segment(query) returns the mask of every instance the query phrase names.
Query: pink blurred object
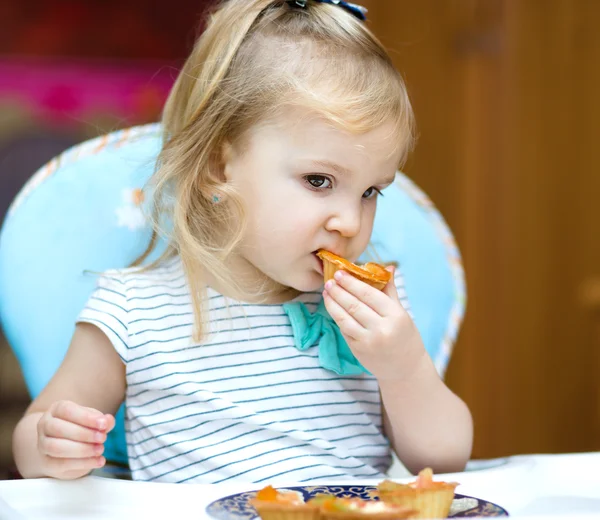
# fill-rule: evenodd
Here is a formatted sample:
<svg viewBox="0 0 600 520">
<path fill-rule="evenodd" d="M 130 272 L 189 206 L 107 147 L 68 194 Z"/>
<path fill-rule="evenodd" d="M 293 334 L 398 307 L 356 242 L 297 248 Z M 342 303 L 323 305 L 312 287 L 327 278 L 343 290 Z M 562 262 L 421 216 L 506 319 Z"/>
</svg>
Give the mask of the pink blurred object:
<svg viewBox="0 0 600 520">
<path fill-rule="evenodd" d="M 51 60 L 28 58 L 1 58 L 0 63 L 0 105 L 22 105 L 35 116 L 55 124 L 82 124 L 99 116 L 119 119 L 124 125 L 148 122 L 157 119 L 165 99 L 176 75 L 176 67 L 167 63 L 141 62 L 115 62 L 84 60 Z"/>
</svg>

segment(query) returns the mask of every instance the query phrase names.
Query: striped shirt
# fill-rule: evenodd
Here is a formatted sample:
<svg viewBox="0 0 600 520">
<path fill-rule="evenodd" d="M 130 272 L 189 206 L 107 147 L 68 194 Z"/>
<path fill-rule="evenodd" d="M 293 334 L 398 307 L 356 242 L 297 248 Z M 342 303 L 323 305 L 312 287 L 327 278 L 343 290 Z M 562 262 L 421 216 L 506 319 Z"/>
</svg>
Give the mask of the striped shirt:
<svg viewBox="0 0 600 520">
<path fill-rule="evenodd" d="M 390 445 L 382 432 L 382 412 L 377 381 L 372 375 L 340 376 L 319 366 L 317 345 L 301 352 L 295 347 L 290 321 L 280 304 L 252 304 L 231 300 L 208 287 L 209 330 L 201 344 L 192 341 L 193 308 L 181 261 L 174 259 L 159 268 L 146 272 L 131 270 L 110 271 L 102 277 L 78 320 L 96 325 L 106 334 L 126 366 L 126 433 L 129 462 L 134 479 L 147 481 L 213 483 L 240 481 L 268 484 L 280 480 L 304 482 L 328 478 L 382 478 L 391 463 Z M 297 298 L 313 313 L 322 297 L 320 292 L 303 293 Z M 397 280 L 403 305 L 408 305 L 401 280 Z"/>
</svg>

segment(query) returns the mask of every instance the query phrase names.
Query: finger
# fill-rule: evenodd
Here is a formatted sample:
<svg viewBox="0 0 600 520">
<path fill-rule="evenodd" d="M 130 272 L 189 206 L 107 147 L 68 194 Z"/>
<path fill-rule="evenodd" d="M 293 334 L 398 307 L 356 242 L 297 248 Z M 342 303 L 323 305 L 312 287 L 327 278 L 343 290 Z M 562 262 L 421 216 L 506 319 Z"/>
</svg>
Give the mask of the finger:
<svg viewBox="0 0 600 520">
<path fill-rule="evenodd" d="M 101 412 L 92 408 L 88 408 L 69 401 L 59 401 L 52 406 L 49 410 L 52 416 L 73 423 L 90 428 L 102 430 L 106 428 L 106 420 L 104 414 Z"/>
<path fill-rule="evenodd" d="M 383 289 L 383 293 L 391 298 L 395 301 L 400 302 L 400 299 L 398 294 L 398 290 L 396 286 L 395 279 L 395 266 L 388 266 L 386 269 L 392 273 L 392 276 L 390 280 Z"/>
<path fill-rule="evenodd" d="M 336 281 L 339 285 L 366 305 L 380 316 L 386 315 L 386 307 L 389 306 L 389 296 L 350 275 L 339 269 L 334 276 Z"/>
<path fill-rule="evenodd" d="M 323 293 L 324 301 L 327 311 L 336 323 L 344 336 L 352 339 L 358 341 L 362 335 L 362 334 L 365 329 L 334 300 L 329 294 L 326 289 Z"/>
<path fill-rule="evenodd" d="M 96 444 L 84 443 L 61 438 L 42 436 L 38 441 L 38 449 L 42 454 L 56 458 L 86 458 L 97 457 L 103 454 L 104 448 L 103 444 Z"/>
<path fill-rule="evenodd" d="M 381 319 L 379 314 L 366 304 L 335 281 L 331 280 L 326 283 L 325 287 L 331 298 L 338 304 L 363 327 L 367 328 L 372 327 L 376 324 L 376 320 Z M 349 275 L 346 275 L 341 278 L 353 278 Z M 368 286 L 367 286 L 368 289 L 374 289 Z"/>
<path fill-rule="evenodd" d="M 54 417 L 44 423 L 43 430 L 43 434 L 48 437 L 61 438 L 86 443 L 94 443 L 101 444 L 105 442 L 106 438 L 106 433 L 101 431 L 81 426 L 65 420 Z"/>
<path fill-rule="evenodd" d="M 49 457 L 45 460 L 51 472 L 68 478 L 70 474 L 74 477 L 81 475 L 81 472 L 88 471 L 105 466 L 106 460 L 102 455 L 98 457 L 82 458 L 61 458 Z"/>
<path fill-rule="evenodd" d="M 107 433 L 111 431 L 115 426 L 116 422 L 115 417 L 110 414 L 105 414 L 104 416 L 106 423 L 106 427 L 103 431 Z"/>
</svg>

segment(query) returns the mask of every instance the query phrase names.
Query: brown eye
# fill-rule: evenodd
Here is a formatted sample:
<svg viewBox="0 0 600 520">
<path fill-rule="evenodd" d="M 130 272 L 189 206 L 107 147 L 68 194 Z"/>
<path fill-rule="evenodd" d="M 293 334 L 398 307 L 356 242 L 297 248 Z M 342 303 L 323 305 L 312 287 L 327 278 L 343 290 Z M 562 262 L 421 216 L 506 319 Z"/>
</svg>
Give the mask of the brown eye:
<svg viewBox="0 0 600 520">
<path fill-rule="evenodd" d="M 381 191 L 378 189 L 374 187 L 370 187 L 364 192 L 362 198 L 367 199 L 373 198 L 373 196 L 380 195 Z"/>
<path fill-rule="evenodd" d="M 306 181 L 310 184 L 311 187 L 319 189 L 327 189 L 331 187 L 331 183 L 330 179 L 324 176 L 320 175 L 309 175 L 305 177 Z"/>
</svg>

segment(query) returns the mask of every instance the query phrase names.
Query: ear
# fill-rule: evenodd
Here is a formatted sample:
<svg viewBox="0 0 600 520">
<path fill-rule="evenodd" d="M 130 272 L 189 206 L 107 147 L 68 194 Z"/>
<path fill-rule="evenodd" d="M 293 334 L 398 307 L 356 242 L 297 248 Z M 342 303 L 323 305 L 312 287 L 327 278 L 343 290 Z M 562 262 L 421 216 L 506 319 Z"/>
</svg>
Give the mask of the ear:
<svg viewBox="0 0 600 520">
<path fill-rule="evenodd" d="M 231 182 L 233 178 L 234 172 L 234 166 L 236 155 L 234 148 L 231 143 L 226 142 L 222 145 L 221 154 L 221 158 L 220 165 L 222 169 L 222 173 L 224 182 Z"/>
</svg>

